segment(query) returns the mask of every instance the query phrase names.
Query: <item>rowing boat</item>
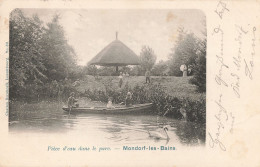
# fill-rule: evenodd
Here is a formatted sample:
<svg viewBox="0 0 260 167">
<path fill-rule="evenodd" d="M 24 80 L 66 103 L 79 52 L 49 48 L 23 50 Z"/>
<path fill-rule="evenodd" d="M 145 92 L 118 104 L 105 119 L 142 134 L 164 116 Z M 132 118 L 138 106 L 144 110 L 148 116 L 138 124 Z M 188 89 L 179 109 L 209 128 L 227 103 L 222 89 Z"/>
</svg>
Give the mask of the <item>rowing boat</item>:
<svg viewBox="0 0 260 167">
<path fill-rule="evenodd" d="M 151 103 L 147 103 L 143 104 L 136 104 L 132 106 L 128 107 L 124 106 L 118 106 L 114 108 L 98 107 L 76 107 L 71 109 L 70 113 L 87 113 L 104 114 L 132 114 L 145 113 L 151 111 L 153 104 Z M 63 107 L 62 109 L 67 112 L 69 112 L 69 108 L 67 107 Z"/>
</svg>

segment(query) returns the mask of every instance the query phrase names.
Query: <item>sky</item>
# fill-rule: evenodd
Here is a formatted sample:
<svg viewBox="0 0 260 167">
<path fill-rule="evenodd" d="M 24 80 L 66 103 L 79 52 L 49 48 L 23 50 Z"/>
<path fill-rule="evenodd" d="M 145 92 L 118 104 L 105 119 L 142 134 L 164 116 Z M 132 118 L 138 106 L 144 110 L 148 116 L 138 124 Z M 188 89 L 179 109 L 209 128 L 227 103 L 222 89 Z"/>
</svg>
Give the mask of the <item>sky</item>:
<svg viewBox="0 0 260 167">
<path fill-rule="evenodd" d="M 142 46 L 146 45 L 152 48 L 157 57 L 157 62 L 161 60 L 167 60 L 172 48 L 174 48 L 178 34 L 178 28 L 183 26 L 186 31 L 193 33 L 200 38 L 204 38 L 201 32 L 205 31 L 205 24 L 203 24 L 205 17 L 204 13 L 199 10 L 188 9 L 182 10 L 168 10 L 164 9 L 160 10 L 154 9 L 155 10 L 140 9 L 136 10 L 132 9 L 127 10 L 115 9 L 46 9 L 22 9 L 22 10 L 26 16 L 31 17 L 33 14 L 37 14 L 44 24 L 50 22 L 55 14 L 59 14 L 61 18 L 59 23 L 63 26 L 68 43 L 73 47 L 77 55 L 77 64 L 84 66 L 106 46 L 116 39 L 116 32 L 118 32 L 118 39 L 135 52 L 139 57 Z"/>
</svg>

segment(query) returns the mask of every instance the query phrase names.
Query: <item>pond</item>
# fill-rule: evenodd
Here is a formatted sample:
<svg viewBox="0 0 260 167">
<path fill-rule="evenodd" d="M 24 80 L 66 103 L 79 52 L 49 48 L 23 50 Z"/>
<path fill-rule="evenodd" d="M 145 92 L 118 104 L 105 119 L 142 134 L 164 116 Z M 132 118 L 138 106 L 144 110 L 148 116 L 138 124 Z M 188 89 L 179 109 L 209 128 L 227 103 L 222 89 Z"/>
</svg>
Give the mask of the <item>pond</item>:
<svg viewBox="0 0 260 167">
<path fill-rule="evenodd" d="M 77 114 L 69 115 L 61 109 L 63 104 L 57 103 L 43 102 L 31 104 L 16 103 L 10 104 L 9 131 L 10 135 L 31 133 L 39 135 L 62 134 L 60 135 L 80 137 L 80 139 L 87 143 L 98 144 L 103 144 L 116 146 L 129 145 L 140 145 L 145 144 L 149 145 L 190 146 L 205 146 L 205 127 L 199 124 L 154 115 L 120 115 L 98 114 Z M 162 136 L 167 136 L 163 128 L 165 125 L 168 129 L 167 133 L 169 137 L 169 140 L 156 138 L 153 134 L 158 132 Z"/>
</svg>

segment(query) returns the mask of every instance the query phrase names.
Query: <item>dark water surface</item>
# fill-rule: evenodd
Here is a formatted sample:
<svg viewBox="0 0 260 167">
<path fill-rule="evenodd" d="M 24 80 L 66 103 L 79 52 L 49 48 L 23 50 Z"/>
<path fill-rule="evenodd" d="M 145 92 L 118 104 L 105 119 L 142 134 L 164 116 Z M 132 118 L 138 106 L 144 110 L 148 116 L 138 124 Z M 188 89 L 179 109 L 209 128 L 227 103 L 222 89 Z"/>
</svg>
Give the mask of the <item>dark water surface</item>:
<svg viewBox="0 0 260 167">
<path fill-rule="evenodd" d="M 9 130 L 10 134 L 23 134 L 27 133 L 40 134 L 61 134 L 78 137 L 79 136 L 87 142 L 117 145 L 124 145 L 145 144 L 172 145 L 200 146 L 204 146 L 205 140 L 205 127 L 199 124 L 159 116 L 147 115 L 119 115 L 97 114 L 85 114 L 69 115 L 61 109 L 63 104 L 55 103 L 42 102 L 35 104 L 22 104 L 18 103 L 10 105 Z M 169 140 L 161 139 L 149 136 L 149 132 L 153 134 L 154 133 L 161 134 L 161 136 L 165 136 L 165 132 L 163 130 L 162 126 L 167 126 L 168 130 Z"/>
</svg>

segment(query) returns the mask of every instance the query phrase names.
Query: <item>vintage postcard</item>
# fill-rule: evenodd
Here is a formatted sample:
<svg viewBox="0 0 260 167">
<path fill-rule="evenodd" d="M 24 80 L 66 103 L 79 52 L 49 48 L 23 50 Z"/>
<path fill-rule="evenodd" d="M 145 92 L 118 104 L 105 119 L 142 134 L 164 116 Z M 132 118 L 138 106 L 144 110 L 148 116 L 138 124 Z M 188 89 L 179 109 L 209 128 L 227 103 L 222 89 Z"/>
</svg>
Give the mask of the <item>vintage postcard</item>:
<svg viewBox="0 0 260 167">
<path fill-rule="evenodd" d="M 260 106 L 258 98 L 260 93 L 260 56 L 260 1 L 217 0 L 209 1 L 110 1 L 52 0 L 10 1 L 4 0 L 0 2 L 0 44 L 1 82 L 0 103 L 1 107 L 0 118 L 0 166 L 6 167 L 11 166 L 167 166 L 171 167 L 184 166 L 260 166 L 260 123 Z"/>
</svg>

